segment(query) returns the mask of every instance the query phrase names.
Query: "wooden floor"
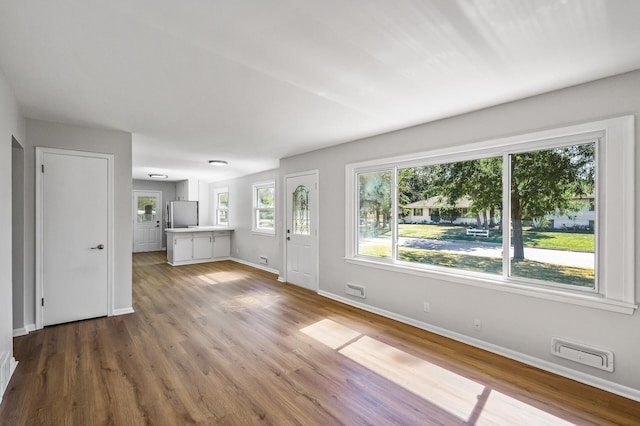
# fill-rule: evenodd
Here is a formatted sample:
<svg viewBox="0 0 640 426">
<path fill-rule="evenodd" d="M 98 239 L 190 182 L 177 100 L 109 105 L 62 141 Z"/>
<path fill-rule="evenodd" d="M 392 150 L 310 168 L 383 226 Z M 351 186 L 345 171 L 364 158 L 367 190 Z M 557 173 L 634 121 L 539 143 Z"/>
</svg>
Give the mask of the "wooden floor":
<svg viewBox="0 0 640 426">
<path fill-rule="evenodd" d="M 270 274 L 229 261 L 177 267 L 167 266 L 163 253 L 134 254 L 133 300 L 136 313 L 54 326 L 15 339 L 15 356 L 19 364 L 0 407 L 0 425 L 112 425 L 255 424 L 349 425 L 502 424 L 640 424 L 640 404 L 453 341 L 330 300 L 294 286 L 281 284 Z"/>
</svg>

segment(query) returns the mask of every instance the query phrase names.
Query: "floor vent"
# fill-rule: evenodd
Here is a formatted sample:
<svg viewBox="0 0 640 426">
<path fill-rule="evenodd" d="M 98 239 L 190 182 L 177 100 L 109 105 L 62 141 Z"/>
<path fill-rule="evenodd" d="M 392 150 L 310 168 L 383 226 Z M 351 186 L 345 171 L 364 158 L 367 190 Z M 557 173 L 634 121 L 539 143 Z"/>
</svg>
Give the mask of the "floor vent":
<svg viewBox="0 0 640 426">
<path fill-rule="evenodd" d="M 574 361 L 586 365 L 611 372 L 614 372 L 614 357 L 613 352 L 589 346 L 564 339 L 552 337 L 551 352 L 553 355 Z"/>
<path fill-rule="evenodd" d="M 345 290 L 346 294 L 362 298 L 365 298 L 365 287 L 349 283 L 346 283 L 345 288 Z"/>
</svg>

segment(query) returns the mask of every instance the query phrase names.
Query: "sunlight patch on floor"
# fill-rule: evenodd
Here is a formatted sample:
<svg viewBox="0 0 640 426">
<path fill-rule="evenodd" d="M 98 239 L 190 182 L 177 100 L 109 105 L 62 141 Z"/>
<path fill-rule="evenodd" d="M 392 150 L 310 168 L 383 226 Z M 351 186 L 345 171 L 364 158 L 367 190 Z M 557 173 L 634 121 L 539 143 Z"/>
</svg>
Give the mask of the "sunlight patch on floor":
<svg viewBox="0 0 640 426">
<path fill-rule="evenodd" d="M 479 426 L 484 425 L 506 424 L 513 425 L 560 426 L 563 425 L 573 425 L 573 424 L 535 407 L 496 391 L 492 390 L 478 419 L 475 424 Z"/>
<path fill-rule="evenodd" d="M 236 296 L 220 304 L 225 310 L 235 311 L 262 304 L 261 301 L 257 298 L 250 296 Z"/>
<path fill-rule="evenodd" d="M 419 358 L 387 344 L 367 336 L 329 319 L 324 319 L 299 330 L 303 333 L 320 342 L 375 373 L 413 393 L 464 421 L 479 425 L 568 425 L 572 424 L 545 411 L 503 394 L 458 374 Z"/>
<path fill-rule="evenodd" d="M 325 319 L 302 329 L 300 331 L 331 348 L 336 349 L 346 344 L 361 335 L 361 334 L 347 327 L 328 319 Z"/>
<path fill-rule="evenodd" d="M 218 284 L 225 283 L 231 281 L 246 279 L 248 277 L 246 273 L 234 271 L 220 271 L 218 272 L 212 272 L 207 274 L 199 275 L 198 278 L 208 284 Z"/>
<path fill-rule="evenodd" d="M 402 351 L 391 346 L 366 336 L 363 337 L 343 348 L 339 352 L 363 366 L 425 399 L 463 420 L 469 419 L 476 405 L 479 395 L 484 391 L 484 386 L 480 384 Z"/>
</svg>

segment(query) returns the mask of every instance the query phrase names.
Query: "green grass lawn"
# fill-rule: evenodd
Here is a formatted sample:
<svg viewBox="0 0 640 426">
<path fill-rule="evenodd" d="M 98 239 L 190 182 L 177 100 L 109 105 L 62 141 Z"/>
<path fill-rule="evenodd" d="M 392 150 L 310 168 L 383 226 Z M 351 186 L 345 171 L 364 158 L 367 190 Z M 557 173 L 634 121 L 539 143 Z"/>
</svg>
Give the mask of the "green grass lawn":
<svg viewBox="0 0 640 426">
<path fill-rule="evenodd" d="M 463 255 L 439 251 L 401 247 L 399 251 L 400 260 L 454 268 L 500 275 L 502 274 L 502 260 L 498 258 L 481 257 L 468 255 Z M 589 269 L 550 264 L 526 260 L 512 262 L 512 276 L 533 278 L 545 281 L 572 285 L 593 288 L 594 284 L 594 269 Z M 376 257 L 387 258 L 391 256 L 390 246 L 371 244 L 360 246 L 360 254 Z"/>
<path fill-rule="evenodd" d="M 571 251 L 594 252 L 595 239 L 593 233 L 558 232 L 560 231 L 547 232 L 534 231 L 529 228 L 525 228 L 523 237 L 525 243 L 525 247 L 530 247 L 565 250 Z M 466 234 L 466 228 L 462 226 L 432 225 L 421 224 L 399 224 L 399 237 L 406 237 L 449 240 L 478 241 L 502 244 L 502 236 L 498 230 L 492 230 L 489 238 L 468 236 Z"/>
</svg>

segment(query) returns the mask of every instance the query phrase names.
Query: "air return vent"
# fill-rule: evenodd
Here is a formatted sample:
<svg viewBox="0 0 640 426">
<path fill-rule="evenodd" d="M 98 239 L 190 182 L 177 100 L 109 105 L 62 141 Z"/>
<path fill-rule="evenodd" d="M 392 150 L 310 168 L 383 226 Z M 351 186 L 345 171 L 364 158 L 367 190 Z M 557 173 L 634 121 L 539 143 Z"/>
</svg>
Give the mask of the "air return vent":
<svg viewBox="0 0 640 426">
<path fill-rule="evenodd" d="M 589 346 L 583 344 L 560 338 L 552 337 L 551 352 L 553 355 L 574 361 L 586 365 L 611 372 L 614 372 L 614 357 L 613 352 Z"/>
<path fill-rule="evenodd" d="M 345 288 L 345 293 L 349 295 L 358 297 L 363 298 L 365 298 L 365 287 L 357 285 L 350 283 L 346 283 Z"/>
</svg>

